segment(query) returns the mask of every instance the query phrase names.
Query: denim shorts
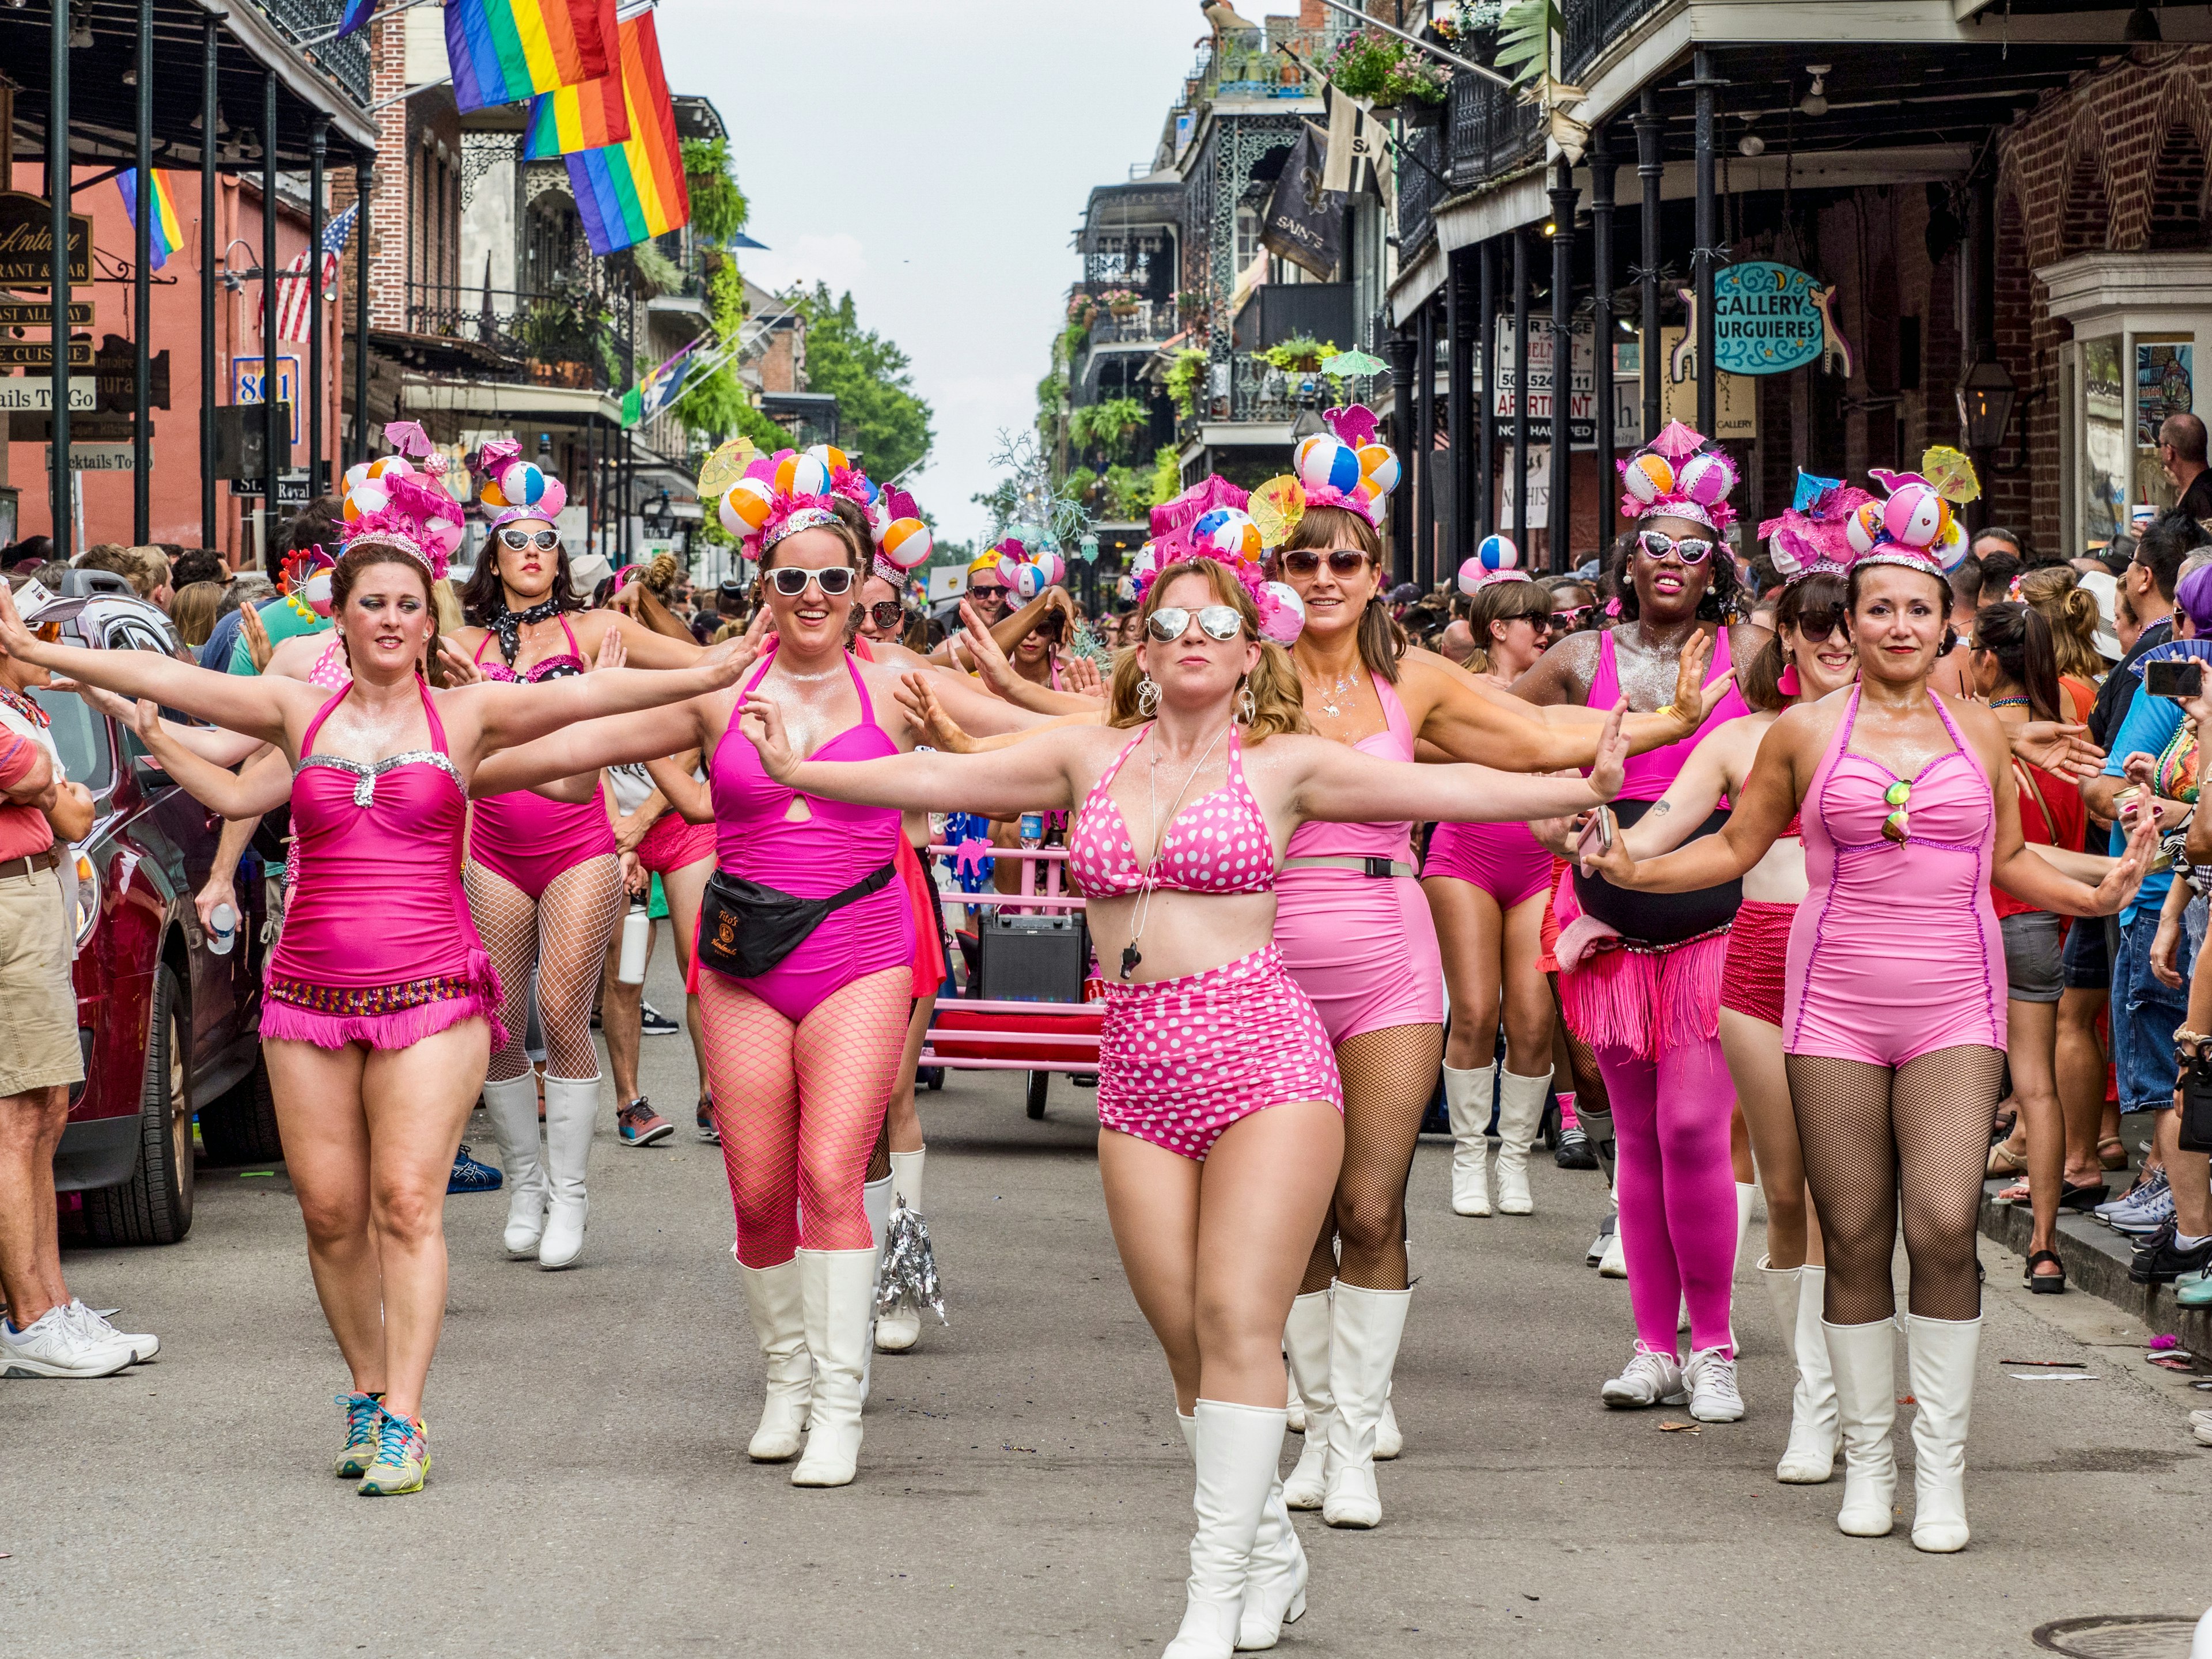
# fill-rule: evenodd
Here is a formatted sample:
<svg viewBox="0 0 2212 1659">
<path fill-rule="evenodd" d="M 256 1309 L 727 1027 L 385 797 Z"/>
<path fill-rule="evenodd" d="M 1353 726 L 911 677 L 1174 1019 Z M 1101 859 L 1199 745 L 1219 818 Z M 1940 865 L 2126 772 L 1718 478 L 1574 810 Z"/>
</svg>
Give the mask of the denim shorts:
<svg viewBox="0 0 2212 1659">
<path fill-rule="evenodd" d="M 2187 1007 L 2187 990 L 2169 988 L 2154 977 L 2148 957 L 2160 918 L 2156 908 L 2146 906 L 2138 910 L 2132 922 L 2121 927 L 2118 948 L 2113 961 L 2112 1016 L 2114 1060 L 2121 1109 L 2134 1112 L 2172 1107 L 2177 1070 L 2172 1050 L 2172 1032 L 2185 1022 Z M 2190 970 L 2190 954 L 2185 933 L 2182 969 L 2185 985 Z"/>
<path fill-rule="evenodd" d="M 2107 990 L 2112 983 L 2111 941 L 2107 933 L 2118 926 L 2110 917 L 2076 918 L 2066 933 L 2062 957 L 2062 970 L 2066 988 Z"/>
</svg>

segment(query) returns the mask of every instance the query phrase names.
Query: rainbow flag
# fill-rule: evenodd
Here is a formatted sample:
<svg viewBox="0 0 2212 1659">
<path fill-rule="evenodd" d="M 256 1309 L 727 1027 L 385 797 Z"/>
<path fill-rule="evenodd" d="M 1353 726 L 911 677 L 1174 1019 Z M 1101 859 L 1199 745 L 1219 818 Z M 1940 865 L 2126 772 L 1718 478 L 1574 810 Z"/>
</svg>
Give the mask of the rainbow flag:
<svg viewBox="0 0 2212 1659">
<path fill-rule="evenodd" d="M 609 74 L 613 67 L 616 0 L 445 0 L 444 22 L 453 92 L 460 112 L 526 100 L 537 94 L 593 80 Z"/>
<path fill-rule="evenodd" d="M 604 256 L 680 227 L 689 221 L 689 200 L 673 112 L 665 82 L 653 14 L 649 9 L 619 23 L 619 48 L 629 137 L 624 143 L 567 154 L 566 165 L 593 253 Z"/>
<path fill-rule="evenodd" d="M 150 204 L 152 217 L 149 232 L 149 269 L 160 270 L 169 255 L 183 246 L 185 239 L 167 173 L 156 169 L 151 175 Z M 139 184 L 137 168 L 125 170 L 116 176 L 128 216 L 135 233 L 139 209 Z"/>
<path fill-rule="evenodd" d="M 346 0 L 335 39 L 342 39 L 356 32 L 371 21 L 378 0 Z"/>
<path fill-rule="evenodd" d="M 538 94 L 533 100 L 526 143 L 526 156 L 531 160 L 550 160 L 581 150 L 623 143 L 632 136 L 621 74 L 611 73 L 599 79 Z"/>
</svg>

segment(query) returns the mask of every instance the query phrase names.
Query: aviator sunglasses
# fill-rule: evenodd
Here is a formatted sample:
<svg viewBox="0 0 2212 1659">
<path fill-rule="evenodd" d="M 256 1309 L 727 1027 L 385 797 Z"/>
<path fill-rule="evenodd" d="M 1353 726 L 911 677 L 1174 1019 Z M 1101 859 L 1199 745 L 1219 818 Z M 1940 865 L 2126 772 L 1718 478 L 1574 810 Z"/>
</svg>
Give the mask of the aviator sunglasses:
<svg viewBox="0 0 2212 1659">
<path fill-rule="evenodd" d="M 854 573 L 850 567 L 840 565 L 817 570 L 796 567 L 778 567 L 767 573 L 775 592 L 786 599 L 796 599 L 803 593 L 810 581 L 815 581 L 824 597 L 841 597 L 851 591 L 854 580 Z"/>
<path fill-rule="evenodd" d="M 883 631 L 890 632 L 898 629 L 903 616 L 903 606 L 901 601 L 895 599 L 876 601 L 868 607 L 868 614 L 875 627 Z"/>
<path fill-rule="evenodd" d="M 1656 530 L 1644 530 L 1638 534 L 1638 544 L 1644 555 L 1654 561 L 1662 560 L 1672 553 L 1682 564 L 1693 566 L 1704 562 L 1712 553 L 1716 544 L 1711 539 L 1694 538 L 1674 538 Z"/>
<path fill-rule="evenodd" d="M 555 529 L 548 528 L 532 532 L 515 528 L 506 528 L 499 532 L 501 544 L 509 550 L 520 551 L 534 545 L 542 551 L 552 551 L 559 546 L 559 534 Z"/>
<path fill-rule="evenodd" d="M 1202 633 L 1211 640 L 1225 642 L 1240 635 L 1244 626 L 1240 613 L 1231 605 L 1214 605 L 1192 611 L 1182 607 L 1163 606 L 1152 613 L 1146 624 L 1151 638 L 1161 643 L 1173 643 L 1183 637 L 1194 617 Z"/>
<path fill-rule="evenodd" d="M 1318 571 L 1325 557 L 1331 573 L 1340 577 L 1351 576 L 1368 563 L 1367 555 L 1355 549 L 1334 549 L 1323 553 L 1316 550 L 1300 550 L 1284 552 L 1278 556 L 1285 573 L 1310 577 Z"/>
</svg>

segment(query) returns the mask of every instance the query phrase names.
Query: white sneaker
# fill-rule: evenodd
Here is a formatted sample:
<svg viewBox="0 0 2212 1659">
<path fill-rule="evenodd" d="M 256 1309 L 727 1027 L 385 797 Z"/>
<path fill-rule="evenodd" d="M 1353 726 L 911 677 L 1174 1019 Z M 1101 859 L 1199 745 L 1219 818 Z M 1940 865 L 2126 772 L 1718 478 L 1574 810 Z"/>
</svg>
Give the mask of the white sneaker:
<svg viewBox="0 0 2212 1659">
<path fill-rule="evenodd" d="M 1625 1280 L 1627 1276 L 1620 1228 L 1616 1225 L 1614 1231 L 1606 1238 L 1604 1249 L 1599 1265 L 1601 1277 Z"/>
<path fill-rule="evenodd" d="M 1602 1386 L 1600 1396 L 1607 1406 L 1618 1408 L 1643 1408 L 1656 1405 L 1679 1405 L 1684 1403 L 1683 1375 L 1673 1355 L 1653 1352 L 1639 1344 L 1622 1373 Z"/>
<path fill-rule="evenodd" d="M 68 1311 L 80 1329 L 94 1342 L 125 1341 L 131 1346 L 135 1361 L 142 1363 L 153 1358 L 159 1352 L 159 1338 L 152 1334 L 123 1333 L 112 1325 L 103 1314 L 89 1307 L 80 1299 L 73 1299 Z"/>
<path fill-rule="evenodd" d="M 1688 1407 L 1691 1417 L 1704 1423 L 1736 1422 L 1743 1417 L 1745 1407 L 1737 1386 L 1735 1359 L 1717 1348 L 1693 1351 L 1681 1373 L 1689 1390 Z"/>
<path fill-rule="evenodd" d="M 131 1364 L 135 1358 L 127 1340 L 96 1341 L 84 1333 L 67 1307 L 52 1307 L 27 1330 L 17 1331 L 10 1322 L 0 1321 L 0 1376 L 9 1378 L 92 1378 L 112 1375 Z"/>
</svg>

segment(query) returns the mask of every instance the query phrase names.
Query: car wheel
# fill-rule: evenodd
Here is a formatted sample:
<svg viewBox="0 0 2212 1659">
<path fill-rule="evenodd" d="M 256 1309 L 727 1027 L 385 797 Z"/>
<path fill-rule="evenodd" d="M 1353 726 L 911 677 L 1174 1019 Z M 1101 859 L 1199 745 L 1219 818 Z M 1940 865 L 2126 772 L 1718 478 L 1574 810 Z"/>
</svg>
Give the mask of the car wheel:
<svg viewBox="0 0 2212 1659">
<path fill-rule="evenodd" d="M 166 1244 L 179 1242 L 189 1233 L 193 1212 L 194 1179 L 188 1060 L 191 1029 L 185 1002 L 173 972 L 165 965 L 155 971 L 139 1121 L 141 1138 L 138 1163 L 129 1182 L 84 1194 L 83 1213 L 88 1231 L 97 1243 L 121 1244 Z"/>
<path fill-rule="evenodd" d="M 1042 1071 L 1030 1071 L 1027 1073 L 1026 1114 L 1030 1121 L 1042 1121 L 1045 1115 L 1049 1073 Z"/>
<path fill-rule="evenodd" d="M 234 1087 L 199 1112 L 201 1140 L 210 1165 L 222 1167 L 281 1162 L 283 1153 L 264 1056 L 257 1054 L 254 1068 Z"/>
</svg>

